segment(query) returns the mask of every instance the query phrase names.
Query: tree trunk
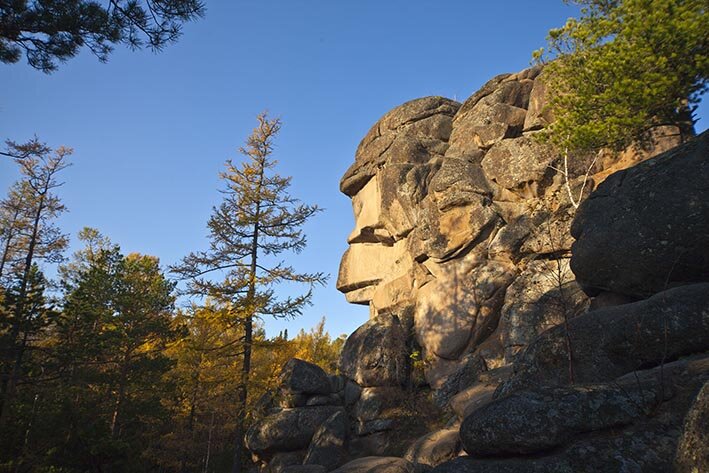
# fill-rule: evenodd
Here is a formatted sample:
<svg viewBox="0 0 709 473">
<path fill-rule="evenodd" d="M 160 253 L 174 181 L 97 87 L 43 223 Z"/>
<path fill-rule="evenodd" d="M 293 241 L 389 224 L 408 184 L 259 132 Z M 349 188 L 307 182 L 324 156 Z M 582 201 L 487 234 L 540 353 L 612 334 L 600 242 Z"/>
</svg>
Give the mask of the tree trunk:
<svg viewBox="0 0 709 473">
<path fill-rule="evenodd" d="M 192 394 L 190 404 L 190 413 L 189 413 L 187 430 L 190 436 L 190 449 L 185 449 L 182 456 L 180 470 L 181 473 L 187 473 L 187 463 L 189 451 L 194 448 L 194 420 L 196 412 L 196 404 L 200 385 L 199 382 L 200 368 L 198 367 L 193 376 L 195 384 Z"/>
<path fill-rule="evenodd" d="M 12 364 L 12 368 L 5 367 L 0 385 L 0 431 L 4 426 L 7 415 L 21 367 L 24 354 L 24 346 L 15 347 L 24 317 L 27 288 L 39 231 L 40 223 L 45 203 L 45 198 L 49 185 L 48 180 L 39 201 L 33 221 L 32 232 L 28 247 L 23 274 L 19 290 L 14 322 L 8 343 L 10 350 L 10 355 L 8 359 Z"/>
<path fill-rule="evenodd" d="M 123 364 L 121 368 L 121 372 L 119 380 L 118 391 L 111 422 L 110 430 L 111 434 L 111 438 L 115 440 L 118 436 L 119 429 L 118 428 L 118 421 L 121 409 L 124 401 L 128 370 L 130 358 L 130 353 L 126 353 L 124 356 Z"/>
<path fill-rule="evenodd" d="M 14 230 L 17 223 L 18 217 L 20 212 L 19 206 L 14 209 L 14 213 L 12 217 L 11 223 L 9 226 L 9 232 L 6 238 L 2 256 L 2 258 L 0 261 L 0 279 L 4 273 L 4 269 L 7 262 L 9 258 L 11 244 L 14 237 L 14 232 L 11 230 Z"/>
<path fill-rule="evenodd" d="M 212 439 L 214 427 L 214 419 L 215 415 L 214 410 L 211 415 L 208 438 L 207 448 L 203 472 L 208 473 L 209 469 L 209 465 L 211 453 Z"/>
<path fill-rule="evenodd" d="M 261 208 L 261 192 L 265 171 L 262 159 L 258 185 L 256 191 L 256 207 L 254 215 L 254 223 L 250 254 L 249 285 L 246 300 L 249 310 L 244 322 L 244 352 L 240 384 L 237 396 L 237 414 L 235 448 L 232 473 L 240 473 L 245 458 L 244 443 L 248 394 L 248 386 L 251 364 L 253 325 L 253 317 L 256 311 L 255 303 L 259 232 L 259 224 Z"/>
</svg>

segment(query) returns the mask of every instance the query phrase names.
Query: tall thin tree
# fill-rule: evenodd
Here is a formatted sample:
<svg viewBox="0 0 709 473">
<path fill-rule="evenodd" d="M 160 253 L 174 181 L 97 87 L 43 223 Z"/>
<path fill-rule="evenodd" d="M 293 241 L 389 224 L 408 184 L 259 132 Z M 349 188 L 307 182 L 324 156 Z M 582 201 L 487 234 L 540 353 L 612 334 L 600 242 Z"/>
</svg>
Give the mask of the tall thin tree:
<svg viewBox="0 0 709 473">
<path fill-rule="evenodd" d="M 15 386 L 20 375 L 26 346 L 17 341 L 27 316 L 28 302 L 27 298 L 33 265 L 39 260 L 55 262 L 60 260 L 69 239 L 53 225 L 53 220 L 66 209 L 54 191 L 63 184 L 56 176 L 70 164 L 66 161 L 72 153 L 72 149 L 63 147 L 53 150 L 35 138 L 26 143 L 21 144 L 7 142 L 8 150 L 2 154 L 13 158 L 20 168 L 22 178 L 17 187 L 18 192 L 7 197 L 15 200 L 10 207 L 15 206 L 17 215 L 7 221 L 15 228 L 3 228 L 2 235 L 9 235 L 15 240 L 13 251 L 18 257 L 13 267 L 16 291 L 15 302 L 8 320 L 10 328 L 2 348 L 0 379 L 0 427 L 3 425 Z M 3 261 L 8 256 L 3 252 Z"/>
<path fill-rule="evenodd" d="M 246 158 L 239 165 L 227 160 L 226 170 L 219 175 L 225 184 L 223 202 L 214 209 L 208 223 L 210 245 L 208 250 L 189 254 L 172 270 L 187 281 L 186 293 L 219 301 L 231 310 L 233 323 L 243 325 L 243 338 L 239 339 L 242 359 L 239 387 L 236 396 L 238 417 L 235 439 L 235 451 L 232 472 L 239 473 L 245 461 L 243 442 L 247 419 L 248 384 L 251 368 L 254 318 L 266 316 L 281 317 L 293 317 L 299 315 L 311 299 L 313 285 L 325 283 L 326 277 L 323 273 L 300 273 L 283 261 L 278 261 L 279 255 L 288 252 L 299 252 L 306 246 L 306 238 L 302 230 L 303 225 L 320 210 L 317 206 L 304 204 L 287 193 L 292 179 L 278 175 L 273 170 L 277 163 L 272 157 L 274 139 L 281 127 L 280 119 L 269 119 L 265 112 L 258 116 L 258 124 L 239 152 Z M 305 283 L 310 287 L 305 294 L 279 299 L 273 287 L 283 282 Z"/>
</svg>

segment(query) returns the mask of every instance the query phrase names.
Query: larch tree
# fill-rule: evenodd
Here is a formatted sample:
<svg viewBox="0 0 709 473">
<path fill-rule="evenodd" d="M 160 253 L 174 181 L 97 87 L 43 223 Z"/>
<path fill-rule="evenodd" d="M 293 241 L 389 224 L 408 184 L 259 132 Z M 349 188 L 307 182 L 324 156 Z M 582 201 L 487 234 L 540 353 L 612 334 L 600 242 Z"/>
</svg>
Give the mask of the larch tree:
<svg viewBox="0 0 709 473">
<path fill-rule="evenodd" d="M 8 150 L 2 154 L 12 157 L 19 166 L 22 177 L 1 205 L 3 227 L 0 232 L 3 237 L 2 279 L 13 288 L 13 307 L 8 311 L 6 323 L 7 331 L 2 338 L 0 374 L 0 427 L 4 423 L 16 384 L 21 375 L 26 345 L 20 342 L 20 335 L 30 316 L 28 295 L 33 274 L 33 269 L 39 261 L 52 262 L 60 261 L 69 239 L 52 223 L 66 209 L 55 192 L 63 183 L 58 180 L 58 174 L 69 165 L 67 160 L 73 150 L 63 147 L 53 150 L 35 139 L 23 144 L 8 142 Z"/>
<path fill-rule="evenodd" d="M 239 152 L 246 158 L 238 165 L 228 159 L 225 171 L 219 174 L 225 185 L 222 204 L 214 208 L 208 223 L 210 245 L 208 250 L 191 253 L 179 264 L 173 267 L 173 271 L 186 281 L 186 294 L 209 298 L 229 308 L 231 323 L 243 326 L 243 336 L 238 341 L 241 351 L 241 372 L 236 395 L 237 415 L 232 472 L 238 473 L 246 461 L 243 440 L 245 433 L 249 381 L 251 370 L 254 319 L 270 316 L 284 318 L 298 316 L 310 301 L 313 285 L 325 283 L 326 277 L 323 273 L 301 273 L 278 258 L 285 253 L 299 253 L 306 245 L 306 238 L 301 227 L 320 210 L 317 206 L 304 204 L 287 193 L 292 179 L 273 172 L 277 163 L 272 157 L 274 139 L 281 128 L 281 119 L 270 119 L 264 112 L 258 116 L 258 124 Z M 309 288 L 303 295 L 277 298 L 275 286 L 284 282 L 306 284 Z"/>
</svg>

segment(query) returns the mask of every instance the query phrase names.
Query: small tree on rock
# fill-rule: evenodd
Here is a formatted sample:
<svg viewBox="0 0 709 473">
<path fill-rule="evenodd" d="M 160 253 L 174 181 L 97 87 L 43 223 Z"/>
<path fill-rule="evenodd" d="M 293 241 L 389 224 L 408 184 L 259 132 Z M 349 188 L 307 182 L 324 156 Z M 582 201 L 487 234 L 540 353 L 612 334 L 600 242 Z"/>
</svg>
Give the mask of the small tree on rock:
<svg viewBox="0 0 709 473">
<path fill-rule="evenodd" d="M 623 149 L 632 143 L 649 136 L 648 131 L 659 125 L 677 125 L 684 140 L 693 135 L 693 113 L 709 83 L 709 18 L 706 0 L 565 0 L 581 6 L 581 17 L 569 19 L 564 26 L 549 31 L 547 51 L 539 50 L 533 54 L 536 60 L 553 59 L 545 68 L 544 76 L 551 93 L 549 106 L 555 121 L 544 131 L 553 145 L 570 153 L 607 148 Z"/>
</svg>

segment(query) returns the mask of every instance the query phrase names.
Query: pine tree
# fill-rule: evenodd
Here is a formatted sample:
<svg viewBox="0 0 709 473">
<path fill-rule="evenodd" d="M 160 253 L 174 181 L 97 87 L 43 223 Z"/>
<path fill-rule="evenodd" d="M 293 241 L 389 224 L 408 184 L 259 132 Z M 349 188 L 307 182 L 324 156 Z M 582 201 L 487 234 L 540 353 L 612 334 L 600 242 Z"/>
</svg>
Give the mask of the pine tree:
<svg viewBox="0 0 709 473">
<path fill-rule="evenodd" d="M 171 395 L 163 377 L 173 366 L 167 354 L 168 346 L 178 338 L 179 333 L 173 322 L 174 284 L 166 279 L 155 257 L 137 254 L 123 255 L 118 247 L 90 228 L 81 232 L 88 246 L 76 254 L 74 261 L 62 269 L 65 279 L 65 295 L 64 309 L 55 327 L 53 352 L 60 385 L 57 390 L 66 413 L 59 433 L 55 433 L 53 453 L 57 456 L 53 465 L 59 467 L 74 463 L 87 470 L 100 471 L 111 464 L 111 471 L 138 471 L 144 461 L 138 453 L 146 448 L 146 440 L 159 436 L 157 431 L 167 417 L 160 400 Z"/>
<path fill-rule="evenodd" d="M 204 12 L 204 4 L 199 0 L 109 0 L 104 2 L 96 0 L 70 0 L 54 1 L 21 0 L 0 2 L 0 62 L 16 63 L 25 52 L 29 65 L 44 72 L 55 71 L 58 61 L 63 62 L 73 57 L 85 46 L 101 61 L 106 61 L 115 44 L 126 44 L 134 50 L 146 45 L 155 51 L 161 50 L 165 45 L 175 41 L 180 35 L 182 24 L 202 16 Z"/>
<path fill-rule="evenodd" d="M 230 308 L 232 323 L 243 325 L 243 337 L 240 341 L 242 362 L 241 377 L 236 395 L 238 418 L 235 437 L 235 450 L 232 472 L 238 473 L 245 462 L 243 443 L 246 422 L 249 378 L 251 370 L 254 319 L 265 316 L 282 317 L 296 317 L 310 301 L 313 284 L 324 283 L 326 277 L 321 273 L 300 273 L 284 262 L 271 263 L 284 252 L 300 252 L 307 244 L 301 227 L 319 211 L 318 207 L 303 204 L 288 193 L 291 178 L 280 176 L 273 171 L 276 162 L 272 157 L 274 139 L 281 127 L 280 119 L 270 119 L 263 113 L 258 116 L 258 125 L 240 150 L 245 159 L 239 166 L 228 159 L 225 171 L 219 175 L 225 184 L 223 201 L 213 212 L 208 222 L 210 245 L 209 250 L 189 254 L 173 271 L 187 281 L 187 294 L 210 298 Z M 303 295 L 278 299 L 273 287 L 283 282 L 305 283 L 310 289 Z"/>
<path fill-rule="evenodd" d="M 547 51 L 539 50 L 534 53 L 535 59 L 544 61 L 554 59 L 545 66 L 544 77 L 550 91 L 550 108 L 555 121 L 543 131 L 547 139 L 559 149 L 571 153 L 597 150 L 602 147 L 621 149 L 636 141 L 651 137 L 649 130 L 659 125 L 674 125 L 679 127 L 682 140 L 693 136 L 693 113 L 709 84 L 709 19 L 706 0 L 567 0 L 582 7 L 580 18 L 570 18 L 564 26 L 550 31 Z"/>
</svg>

